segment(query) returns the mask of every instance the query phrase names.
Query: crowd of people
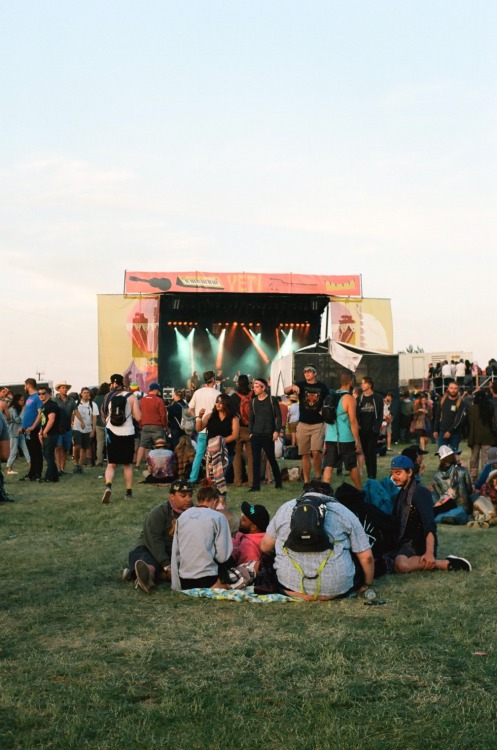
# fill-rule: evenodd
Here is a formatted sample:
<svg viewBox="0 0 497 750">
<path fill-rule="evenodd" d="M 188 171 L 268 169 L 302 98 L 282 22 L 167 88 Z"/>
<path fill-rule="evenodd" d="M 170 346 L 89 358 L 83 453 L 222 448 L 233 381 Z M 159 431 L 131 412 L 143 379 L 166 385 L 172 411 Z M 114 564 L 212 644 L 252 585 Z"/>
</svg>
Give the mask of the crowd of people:
<svg viewBox="0 0 497 750">
<path fill-rule="evenodd" d="M 159 383 L 151 383 L 146 394 L 117 373 L 97 389 L 84 388 L 74 395 L 68 382 L 56 382 L 55 393 L 28 377 L 23 395 L 0 388 L 0 460 L 7 462 L 7 474 L 15 474 L 24 456 L 29 471 L 19 481 L 58 482 L 65 476 L 70 455 L 75 475 L 83 473 L 88 464 L 105 467 L 102 503 L 111 503 L 116 469 L 123 467 L 126 500 L 132 499 L 134 473 L 145 463 L 142 482 L 169 487 L 169 498 L 147 514 L 139 542 L 131 554 L 123 577 L 148 592 L 161 580 L 170 580 L 177 590 L 199 587 L 233 588 L 255 583 L 283 594 L 308 599 L 329 599 L 367 589 L 380 569 L 404 573 L 420 570 L 471 570 L 469 561 L 453 556 L 437 559 L 437 523 L 463 524 L 487 528 L 497 523 L 497 380 L 491 382 L 489 389 L 448 380 L 443 389 L 400 394 L 376 392 L 373 379 L 365 375 L 357 386 L 351 373 L 344 371 L 334 389 L 320 380 L 315 365 L 305 365 L 302 379 L 287 386 L 282 397 L 272 396 L 268 380 L 238 373 L 230 393 L 224 392 L 223 379 L 210 369 L 188 397 L 183 390 L 176 390 L 169 404 L 164 402 Z M 265 506 L 244 501 L 239 523 L 228 505 L 228 487 L 246 487 L 249 493 L 261 493 L 264 481 L 281 490 L 286 477 L 279 458 L 295 448 L 301 465 L 298 475 L 303 484 L 292 500 L 283 503 L 271 520 Z M 377 455 L 385 455 L 399 441 L 409 444 L 390 461 L 390 476 L 377 482 Z M 434 443 L 440 464 L 429 485 L 425 486 L 423 457 Z M 382 549 L 375 552 L 370 531 L 371 515 L 382 531 Z M 459 445 L 464 437 L 472 451 L 469 468 L 461 464 Z M 333 473 L 350 475 L 350 482 L 332 492 Z M 12 501 L 1 478 L 0 502 Z M 194 506 L 195 484 L 201 484 Z"/>
</svg>

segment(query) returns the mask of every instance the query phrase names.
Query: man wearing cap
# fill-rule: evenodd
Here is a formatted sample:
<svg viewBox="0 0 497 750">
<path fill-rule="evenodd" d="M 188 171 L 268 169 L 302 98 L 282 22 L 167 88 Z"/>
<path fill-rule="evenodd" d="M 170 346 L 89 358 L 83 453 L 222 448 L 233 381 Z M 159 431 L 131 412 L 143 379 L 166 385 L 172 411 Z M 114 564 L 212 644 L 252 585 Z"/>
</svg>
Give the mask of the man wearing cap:
<svg viewBox="0 0 497 750">
<path fill-rule="evenodd" d="M 322 415 L 322 409 L 324 400 L 330 390 L 325 384 L 317 380 L 317 371 L 313 364 L 304 366 L 304 381 L 299 381 L 284 389 L 285 395 L 297 394 L 299 398 L 299 423 L 297 427 L 297 443 L 302 462 L 304 484 L 309 483 L 311 472 L 311 458 L 315 477 L 318 481 L 321 477 L 322 463 L 322 454 L 324 439 L 324 423 Z"/>
<path fill-rule="evenodd" d="M 448 386 L 446 392 L 436 405 L 434 419 L 433 436 L 438 442 L 438 446 L 449 445 L 454 452 L 458 450 L 461 437 L 462 426 L 466 407 L 458 386 L 456 382 L 451 382 Z"/>
<path fill-rule="evenodd" d="M 59 436 L 55 453 L 57 468 L 60 476 L 66 473 L 65 468 L 67 457 L 71 450 L 72 446 L 72 425 L 74 420 L 78 420 L 78 422 L 84 429 L 84 421 L 78 410 L 78 404 L 72 397 L 68 395 L 72 385 L 64 381 L 60 381 L 54 386 L 57 393 L 54 399 L 60 411 Z"/>
<path fill-rule="evenodd" d="M 168 422 L 167 411 L 163 400 L 160 394 L 160 385 L 157 383 L 152 383 L 149 388 L 149 393 L 141 398 L 139 404 L 142 417 L 140 424 L 141 430 L 140 441 L 140 445 L 138 449 L 136 461 L 136 468 L 139 469 L 144 454 L 153 448 L 156 440 L 165 438 L 166 430 Z"/>
<path fill-rule="evenodd" d="M 233 540 L 233 551 L 232 556 L 237 565 L 254 561 L 259 562 L 262 554 L 260 546 L 270 520 L 268 510 L 262 505 L 249 503 L 244 501 L 241 506 L 242 513 L 239 522 L 239 530 L 236 534 Z"/>
<path fill-rule="evenodd" d="M 466 524 L 470 519 L 472 512 L 472 481 L 467 468 L 460 465 L 457 457 L 461 451 L 453 451 L 448 445 L 442 445 L 437 454 L 440 459 L 439 467 L 433 477 L 433 484 L 434 498 L 437 498 L 434 507 L 435 519 L 437 523 Z"/>
<path fill-rule="evenodd" d="M 249 430 L 252 452 L 252 473 L 253 481 L 249 492 L 259 492 L 261 476 L 261 456 L 263 450 L 272 469 L 276 489 L 282 489 L 281 473 L 275 455 L 275 444 L 281 429 L 281 414 L 277 399 L 267 393 L 267 381 L 263 378 L 255 378 L 252 384 L 254 395 L 250 402 L 249 419 Z"/>
<path fill-rule="evenodd" d="M 192 506 L 193 487 L 190 483 L 182 480 L 176 480 L 171 485 L 169 491 L 169 500 L 161 503 L 151 510 L 144 519 L 142 531 L 136 546 L 129 554 L 129 566 L 123 570 L 122 576 L 123 580 L 136 580 L 137 585 L 148 594 L 157 581 L 171 580 L 171 555 L 175 525 L 182 513 Z"/>
<path fill-rule="evenodd" d="M 197 494 L 197 503 L 195 507 L 189 507 L 177 520 L 171 554 L 171 579 L 172 589 L 178 591 L 201 587 L 210 588 L 220 585 L 219 576 L 219 566 L 228 561 L 231 555 L 233 547 L 229 525 L 226 517 L 215 509 L 219 501 L 219 493 L 214 486 L 200 488 Z"/>
<path fill-rule="evenodd" d="M 204 409 L 204 416 L 214 412 L 216 400 L 219 394 L 215 386 L 216 382 L 214 372 L 210 370 L 203 373 L 204 382 L 204 386 L 195 391 L 189 404 L 189 413 L 196 418 L 199 417 L 201 409 Z M 189 479 L 191 483 L 197 483 L 201 464 L 207 448 L 207 426 L 198 433 L 197 440 L 196 453 Z"/>
<path fill-rule="evenodd" d="M 101 411 L 102 419 L 106 427 L 106 441 L 108 462 L 105 473 L 105 489 L 102 499 L 102 503 L 107 504 L 111 501 L 112 483 L 117 465 L 123 465 L 123 469 L 126 486 L 125 499 L 132 499 L 133 471 L 133 463 L 135 432 L 133 417 L 138 423 L 141 418 L 141 411 L 136 397 L 124 389 L 124 379 L 122 375 L 116 373 L 111 376 L 109 393 L 105 396 Z M 122 425 L 112 425 L 111 420 L 111 401 L 118 398 L 124 401 L 124 421 Z"/>
<path fill-rule="evenodd" d="M 168 484 L 173 481 L 175 474 L 174 464 L 175 462 L 175 457 L 173 452 L 163 438 L 158 438 L 155 442 L 153 449 L 149 451 L 146 461 L 148 469 L 144 471 L 145 483 Z"/>
<path fill-rule="evenodd" d="M 414 480 L 414 464 L 410 458 L 403 455 L 393 457 L 390 465 L 391 479 L 400 490 L 395 500 L 393 515 L 397 524 L 397 543 L 395 549 L 390 552 L 395 572 L 400 573 L 435 570 L 454 571 L 460 570 L 471 571 L 471 564 L 466 559 L 450 555 L 444 560 L 436 559 L 437 540 L 432 497 L 428 489 Z"/>
</svg>

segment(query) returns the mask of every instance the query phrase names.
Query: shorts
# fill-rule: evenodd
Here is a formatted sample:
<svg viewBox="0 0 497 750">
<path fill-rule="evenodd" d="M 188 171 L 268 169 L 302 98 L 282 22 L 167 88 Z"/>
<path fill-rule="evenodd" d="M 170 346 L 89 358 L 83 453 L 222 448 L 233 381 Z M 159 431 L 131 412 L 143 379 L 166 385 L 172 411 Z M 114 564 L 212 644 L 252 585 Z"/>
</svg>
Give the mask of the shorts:
<svg viewBox="0 0 497 750">
<path fill-rule="evenodd" d="M 322 451 L 323 447 L 325 428 L 324 423 L 310 424 L 299 422 L 296 433 L 297 435 L 297 442 L 299 455 L 305 455 L 315 451 Z"/>
<path fill-rule="evenodd" d="M 409 558 L 416 556 L 421 556 L 425 550 L 416 549 L 416 546 L 413 540 L 404 540 L 397 549 L 392 555 L 394 559 L 399 556 L 405 556 Z"/>
<path fill-rule="evenodd" d="M 290 434 L 296 434 L 297 430 L 298 422 L 290 422 L 288 423 L 287 424 L 287 432 Z"/>
<path fill-rule="evenodd" d="M 196 579 L 187 579 L 180 577 L 181 590 L 189 590 L 195 588 L 212 588 L 218 579 L 217 575 L 213 576 L 206 576 Z"/>
<path fill-rule="evenodd" d="M 107 456 L 109 464 L 122 465 L 127 465 L 133 463 L 134 451 L 135 447 L 134 445 L 135 439 L 134 435 L 119 436 L 114 434 L 111 430 L 107 428 L 106 433 Z"/>
<path fill-rule="evenodd" d="M 91 442 L 90 433 L 83 433 L 74 429 L 72 432 L 73 443 L 75 447 L 80 447 L 84 450 L 91 448 Z"/>
<path fill-rule="evenodd" d="M 348 471 L 357 467 L 357 456 L 355 442 L 344 442 L 340 443 L 334 442 L 325 442 L 325 451 L 324 466 L 327 467 L 337 468 L 342 460 L 345 468 Z"/>
<path fill-rule="evenodd" d="M 152 425 L 144 425 L 141 430 L 140 443 L 140 447 L 147 449 L 153 449 L 156 440 L 165 438 L 164 428 L 160 426 Z"/>
<path fill-rule="evenodd" d="M 70 452 L 72 447 L 72 429 L 70 429 L 65 432 L 59 435 L 57 445 L 58 446 L 62 447 L 65 452 Z"/>
</svg>

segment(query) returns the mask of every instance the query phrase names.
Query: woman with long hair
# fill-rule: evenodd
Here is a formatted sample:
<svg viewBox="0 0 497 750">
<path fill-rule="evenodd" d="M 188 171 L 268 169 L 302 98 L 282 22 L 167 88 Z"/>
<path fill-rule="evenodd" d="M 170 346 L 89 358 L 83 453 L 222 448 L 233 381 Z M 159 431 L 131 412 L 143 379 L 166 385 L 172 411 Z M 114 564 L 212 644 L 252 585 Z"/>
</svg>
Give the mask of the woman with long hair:
<svg viewBox="0 0 497 750">
<path fill-rule="evenodd" d="M 175 458 L 175 472 L 178 478 L 181 479 L 188 480 L 195 455 L 195 449 L 189 435 L 183 434 L 179 439 L 177 446 L 174 450 Z"/>
<path fill-rule="evenodd" d="M 30 463 L 30 457 L 26 442 L 25 437 L 22 431 L 22 412 L 24 407 L 25 399 L 23 394 L 14 394 L 10 403 L 7 408 L 6 418 L 8 423 L 10 442 L 10 454 L 7 463 L 7 474 L 18 474 L 12 468 L 17 455 L 20 449 L 23 454 L 27 462 Z"/>
<path fill-rule="evenodd" d="M 227 489 L 225 477 L 228 469 L 233 460 L 236 441 L 239 434 L 239 421 L 236 416 L 234 404 L 228 395 L 220 393 L 216 400 L 214 411 L 206 414 L 204 409 L 200 410 L 196 422 L 197 431 L 207 428 L 206 472 L 208 477 L 217 488 L 222 498 L 226 499 Z"/>
<path fill-rule="evenodd" d="M 469 424 L 468 445 L 471 449 L 470 468 L 470 473 L 473 484 L 487 462 L 487 454 L 488 448 L 492 446 L 495 440 L 492 427 L 492 407 L 489 398 L 489 394 L 487 389 L 477 390 L 474 396 L 473 403 L 469 411 Z"/>
<path fill-rule="evenodd" d="M 425 451 L 431 427 L 432 413 L 431 407 L 428 403 L 427 394 L 423 392 L 417 395 L 419 396 L 415 399 L 413 407 L 413 416 L 410 429 L 411 433 L 415 435 L 419 440 L 419 443 L 421 450 Z"/>
</svg>

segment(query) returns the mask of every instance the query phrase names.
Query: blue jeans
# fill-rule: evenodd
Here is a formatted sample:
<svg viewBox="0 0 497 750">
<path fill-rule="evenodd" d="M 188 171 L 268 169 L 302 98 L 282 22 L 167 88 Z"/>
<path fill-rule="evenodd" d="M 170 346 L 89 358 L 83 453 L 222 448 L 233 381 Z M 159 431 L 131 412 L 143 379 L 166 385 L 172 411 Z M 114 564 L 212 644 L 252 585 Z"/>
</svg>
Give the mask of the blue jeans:
<svg viewBox="0 0 497 750">
<path fill-rule="evenodd" d="M 197 482 L 202 460 L 205 454 L 207 446 L 207 433 L 199 433 L 197 437 L 197 442 L 195 458 L 193 464 L 189 479 L 190 482 Z"/>
<path fill-rule="evenodd" d="M 437 516 L 436 515 L 435 522 L 438 523 L 452 523 L 458 525 L 465 525 L 469 521 L 471 517 L 467 513 L 463 507 L 459 506 Z"/>
<path fill-rule="evenodd" d="M 438 445 L 439 449 L 442 445 L 448 445 L 454 452 L 458 451 L 461 438 L 459 434 L 455 433 L 451 433 L 450 438 L 444 438 L 441 431 L 438 438 Z"/>
</svg>

